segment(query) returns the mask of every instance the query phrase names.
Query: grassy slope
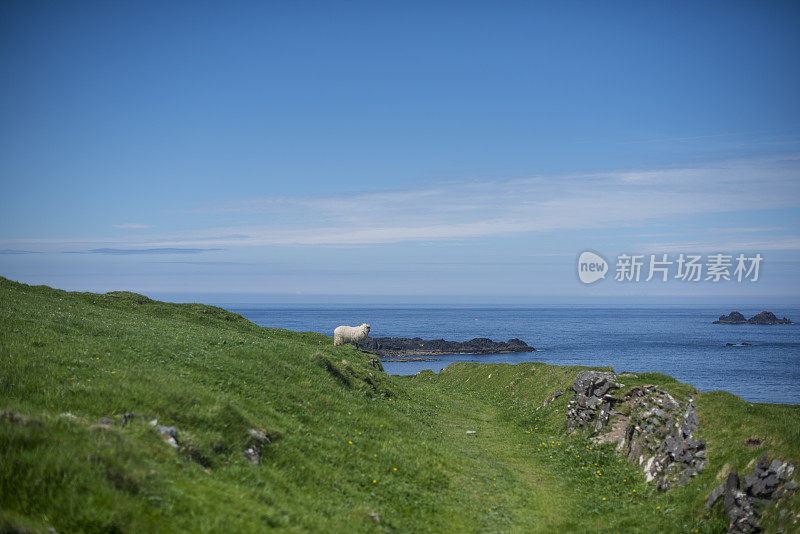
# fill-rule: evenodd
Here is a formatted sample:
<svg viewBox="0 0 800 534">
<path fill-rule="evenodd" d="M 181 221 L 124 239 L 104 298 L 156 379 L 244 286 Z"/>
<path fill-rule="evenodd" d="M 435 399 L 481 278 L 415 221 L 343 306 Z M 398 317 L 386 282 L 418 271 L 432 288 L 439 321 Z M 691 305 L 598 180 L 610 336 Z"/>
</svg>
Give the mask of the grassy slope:
<svg viewBox="0 0 800 534">
<path fill-rule="evenodd" d="M 34 421 L 26 425 L 0 420 L 0 524 L 41 530 L 50 524 L 61 531 L 259 531 L 270 527 L 293 531 L 626 531 L 724 531 L 726 523 L 719 509 L 706 514 L 702 501 L 725 469 L 743 469 L 764 450 L 800 461 L 800 407 L 751 404 L 720 392 L 697 395 L 702 437 L 709 440 L 710 468 L 684 487 L 663 494 L 645 483 L 638 470 L 614 454 L 610 446 L 593 447 L 580 436 L 564 436 L 566 395 L 544 409 L 536 409 L 556 388 L 568 389 L 580 368 L 539 364 L 503 365 L 456 364 L 440 375 L 425 372 L 414 379 L 387 376 L 369 366 L 369 356 L 350 347 L 333 347 L 330 338 L 321 335 L 260 328 L 238 316 L 213 307 L 159 303 L 134 294 L 84 295 L 0 280 L 0 409 L 10 409 Z M 241 457 L 252 427 L 280 436 L 262 451 L 262 465 L 253 467 Z M 626 384 L 655 383 L 684 396 L 692 389 L 663 375 L 642 375 Z M 153 432 L 146 420 L 177 426 L 181 447 L 175 451 Z M 124 428 L 107 430 L 93 426 L 101 416 L 119 417 L 129 411 L 141 415 Z M 761 448 L 745 448 L 744 440 L 755 435 L 767 440 Z M 797 514 L 800 507 L 795 496 L 783 503 Z M 774 507 L 767 510 L 767 525 L 779 516 Z M 465 430 L 478 430 L 478 437 L 467 437 Z M 59 416 L 66 411 L 78 419 Z"/>
</svg>

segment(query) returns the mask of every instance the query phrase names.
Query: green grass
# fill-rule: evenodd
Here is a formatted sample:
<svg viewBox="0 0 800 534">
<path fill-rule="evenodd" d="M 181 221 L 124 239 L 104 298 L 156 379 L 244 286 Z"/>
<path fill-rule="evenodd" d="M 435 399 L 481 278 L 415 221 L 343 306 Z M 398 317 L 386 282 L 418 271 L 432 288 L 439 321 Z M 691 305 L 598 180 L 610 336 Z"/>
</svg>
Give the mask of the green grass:
<svg viewBox="0 0 800 534">
<path fill-rule="evenodd" d="M 61 532 L 255 532 L 265 530 L 339 532 L 724 532 L 728 524 L 719 508 L 706 512 L 704 497 L 728 468 L 742 471 L 765 450 L 796 462 L 800 459 L 800 409 L 796 406 L 752 404 L 722 392 L 701 394 L 665 375 L 651 374 L 625 380 L 626 386 L 653 382 L 681 398 L 694 393 L 701 419 L 700 436 L 709 441 L 709 469 L 688 484 L 668 492 L 659 492 L 609 446 L 594 447 L 583 435 L 566 436 L 564 413 L 577 368 L 536 364 L 456 364 L 438 375 L 428 372 L 412 377 L 391 377 L 369 365 L 370 355 L 349 347 L 334 347 L 329 336 L 258 327 L 236 314 L 205 305 L 160 303 L 132 293 L 88 294 L 28 286 L 0 278 L 0 410 L 8 411 L 0 420 L 0 529 L 43 531 L 51 525 Z M 274 438 L 262 451 L 261 465 L 253 466 L 242 457 L 252 429 L 262 429 Z M 796 516 L 800 508 L 796 494 L 765 510 L 765 525 L 776 530 L 781 508 Z M 179 449 L 172 449 L 149 425 L 151 419 L 178 429 Z M 122 429 L 97 427 L 98 417 L 120 417 L 128 411 L 138 415 Z M 568 393 L 542 409 L 542 402 L 560 387 Z M 764 445 L 749 449 L 744 440 L 756 435 Z M 10 411 L 25 417 L 27 422 L 11 421 Z"/>
</svg>

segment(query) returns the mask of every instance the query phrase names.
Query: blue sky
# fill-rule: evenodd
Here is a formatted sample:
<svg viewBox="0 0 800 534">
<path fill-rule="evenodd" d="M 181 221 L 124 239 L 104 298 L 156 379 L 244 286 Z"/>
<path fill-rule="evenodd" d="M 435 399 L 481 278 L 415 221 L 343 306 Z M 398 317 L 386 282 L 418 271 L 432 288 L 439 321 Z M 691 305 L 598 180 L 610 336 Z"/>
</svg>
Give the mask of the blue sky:
<svg viewBox="0 0 800 534">
<path fill-rule="evenodd" d="M 8 2 L 0 3 L 0 181 L 0 274 L 22 281 L 90 291 L 129 289 L 153 295 L 213 299 L 208 295 L 269 295 L 275 301 L 401 300 L 558 302 L 573 299 L 729 299 L 800 302 L 800 10 L 798 2 L 694 2 L 662 4 L 639 2 L 441 2 Z M 761 253 L 766 260 L 757 283 L 579 284 L 575 272 L 576 255 L 590 248 L 613 262 L 618 253 Z"/>
</svg>

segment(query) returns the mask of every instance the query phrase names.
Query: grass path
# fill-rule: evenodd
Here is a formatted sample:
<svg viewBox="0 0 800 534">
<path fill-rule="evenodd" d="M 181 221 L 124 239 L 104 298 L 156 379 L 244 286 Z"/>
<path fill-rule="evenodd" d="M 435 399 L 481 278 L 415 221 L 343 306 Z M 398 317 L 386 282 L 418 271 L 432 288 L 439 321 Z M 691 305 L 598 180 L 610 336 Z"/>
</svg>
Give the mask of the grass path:
<svg viewBox="0 0 800 534">
<path fill-rule="evenodd" d="M 455 456 L 459 457 L 459 471 L 453 474 L 455 480 L 454 489 L 443 496 L 445 502 L 464 512 L 463 499 L 469 499 L 469 519 L 463 526 L 469 530 L 485 532 L 507 531 L 511 528 L 529 532 L 558 529 L 569 516 L 569 510 L 575 506 L 569 490 L 552 470 L 530 451 L 535 450 L 533 437 L 510 420 L 505 406 L 486 399 L 476 399 L 460 391 L 436 391 L 431 389 L 421 393 L 435 396 L 439 408 L 435 416 L 435 424 Z M 476 430 L 476 436 L 467 435 L 466 430 Z"/>
</svg>

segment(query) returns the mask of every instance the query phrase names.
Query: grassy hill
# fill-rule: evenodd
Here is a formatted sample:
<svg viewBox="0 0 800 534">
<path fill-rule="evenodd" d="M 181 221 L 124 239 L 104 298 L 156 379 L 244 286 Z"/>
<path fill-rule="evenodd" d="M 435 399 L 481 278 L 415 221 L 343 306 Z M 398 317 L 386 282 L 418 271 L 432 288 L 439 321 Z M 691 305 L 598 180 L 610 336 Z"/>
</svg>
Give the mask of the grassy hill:
<svg viewBox="0 0 800 534">
<path fill-rule="evenodd" d="M 568 390 L 580 368 L 533 364 L 456 364 L 438 375 L 428 372 L 412 377 L 390 377 L 370 363 L 370 355 L 349 347 L 334 347 L 328 336 L 259 327 L 226 310 L 197 304 L 167 304 L 125 291 L 99 295 L 28 286 L 0 278 L 0 532 L 131 532 L 255 532 L 265 530 L 339 532 L 724 532 L 728 523 L 719 506 L 707 511 L 704 497 L 732 468 L 744 474 L 765 451 L 797 463 L 800 458 L 800 406 L 752 404 L 722 392 L 695 394 L 702 438 L 708 441 L 709 467 L 685 486 L 664 492 L 645 482 L 641 470 L 614 452 L 612 445 L 594 446 L 582 434 L 566 435 L 564 413 L 570 392 L 542 408 L 555 389 Z M 796 529 L 800 503 L 795 492 L 766 507 L 763 522 L 767 529 Z M 664 375 L 642 374 L 625 385 L 656 384 L 678 396 L 694 390 Z M 177 429 L 177 449 L 156 431 L 153 421 Z M 260 465 L 253 465 L 243 456 L 246 448 L 260 449 Z M 251 431 L 261 431 L 269 442 L 258 442 Z"/>
</svg>

